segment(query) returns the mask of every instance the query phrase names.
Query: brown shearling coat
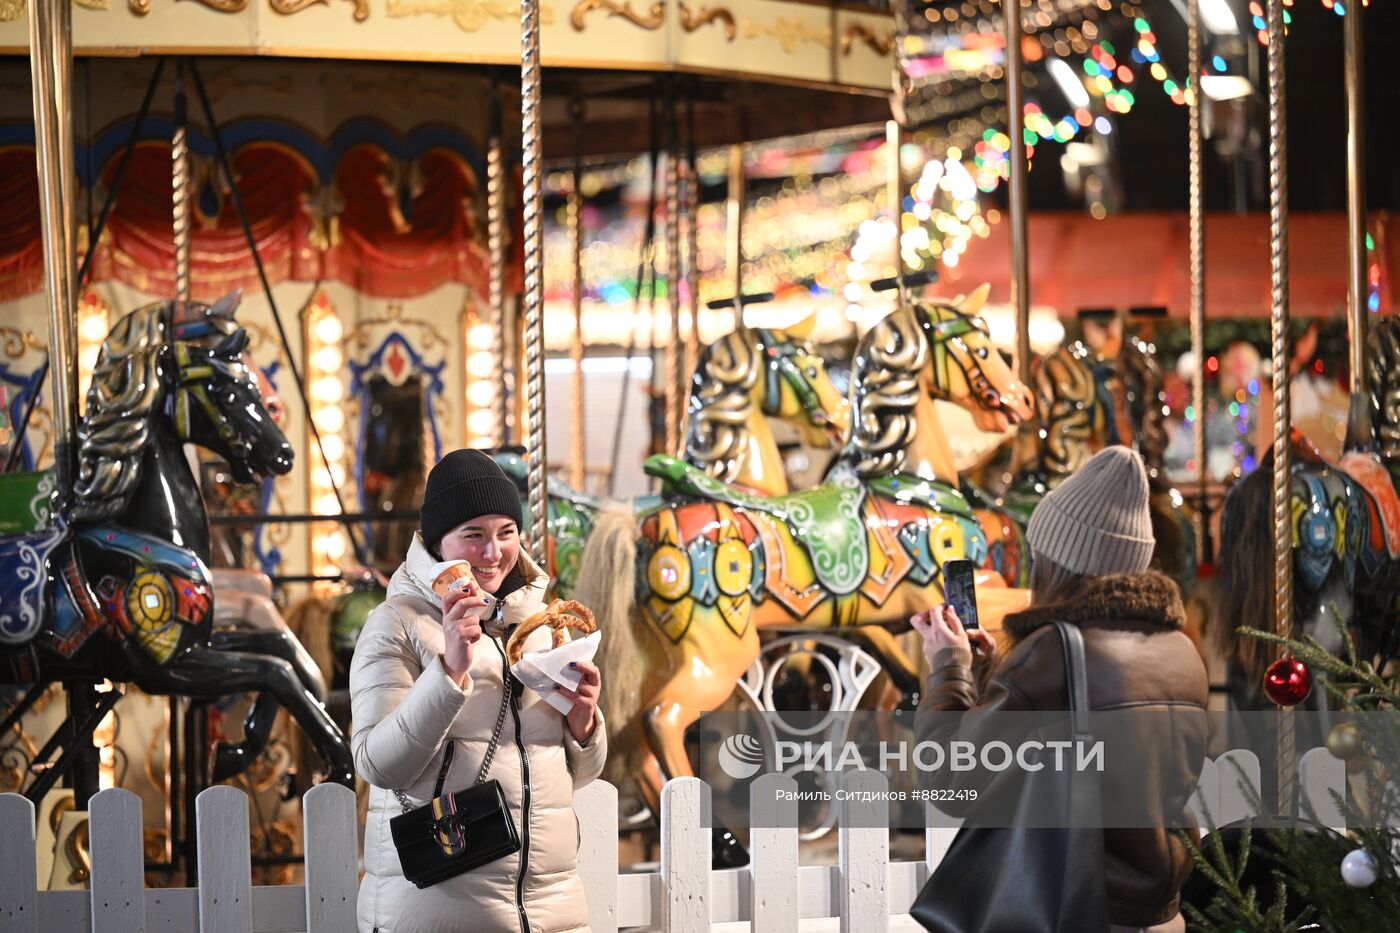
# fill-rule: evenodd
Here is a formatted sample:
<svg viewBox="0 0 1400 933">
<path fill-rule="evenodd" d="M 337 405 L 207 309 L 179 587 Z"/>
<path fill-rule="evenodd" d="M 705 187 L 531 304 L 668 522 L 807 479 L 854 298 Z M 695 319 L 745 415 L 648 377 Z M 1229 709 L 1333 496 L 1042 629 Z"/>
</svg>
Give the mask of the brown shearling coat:
<svg viewBox="0 0 1400 933">
<path fill-rule="evenodd" d="M 1077 625 L 1084 635 L 1090 706 L 1095 712 L 1129 709 L 1187 714 L 1144 718 L 1165 725 L 1133 734 L 1133 747 L 1123 759 L 1134 762 L 1131 774 L 1116 773 L 1110 764 L 1104 782 L 1123 781 L 1116 789 L 1160 804 L 1164 822 L 1182 825 L 1180 817 L 1199 777 L 1207 747 L 1208 674 L 1192 641 L 1184 632 L 1185 613 L 1176 585 L 1164 575 L 1152 572 L 1094 577 L 1069 602 L 1034 606 L 1006 617 L 1004 624 L 1013 644 L 979 691 L 968 649 L 945 649 L 935 657 L 915 722 L 920 740 L 944 744 L 955 739 L 977 741 L 976 730 L 989 717 L 929 717 L 928 713 L 1061 711 L 1069 708 L 1063 644 L 1052 623 L 1062 621 Z M 1180 891 L 1193 866 L 1174 828 L 1105 829 L 1105 860 L 1108 906 L 1112 923 L 1144 928 L 1171 920 L 1178 912 Z M 959 778 L 960 786 L 989 778 L 984 774 Z"/>
</svg>

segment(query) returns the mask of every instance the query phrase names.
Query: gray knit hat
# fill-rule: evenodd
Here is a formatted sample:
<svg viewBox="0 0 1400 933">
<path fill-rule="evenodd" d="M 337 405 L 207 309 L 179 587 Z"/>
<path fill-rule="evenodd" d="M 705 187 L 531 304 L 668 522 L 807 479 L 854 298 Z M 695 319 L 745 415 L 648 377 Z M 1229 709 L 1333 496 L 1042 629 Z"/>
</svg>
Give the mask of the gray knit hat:
<svg viewBox="0 0 1400 933">
<path fill-rule="evenodd" d="M 1111 446 L 1094 455 L 1079 471 L 1048 493 L 1034 511 L 1026 533 L 1034 558 L 1044 558 L 1072 572 L 1087 576 L 1117 573 L 1141 573 L 1148 568 L 1155 544 L 1148 504 L 1149 490 L 1145 468 L 1138 454 L 1123 446 Z"/>
</svg>

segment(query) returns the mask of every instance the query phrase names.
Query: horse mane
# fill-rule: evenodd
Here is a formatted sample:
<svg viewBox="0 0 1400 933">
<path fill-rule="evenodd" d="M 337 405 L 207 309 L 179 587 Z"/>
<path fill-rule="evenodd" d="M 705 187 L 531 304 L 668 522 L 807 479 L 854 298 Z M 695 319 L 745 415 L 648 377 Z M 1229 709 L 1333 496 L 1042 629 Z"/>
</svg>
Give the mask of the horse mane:
<svg viewBox="0 0 1400 933">
<path fill-rule="evenodd" d="M 929 357 L 930 347 L 912 307 L 903 306 L 890 313 L 862 338 L 857 348 L 852 376 L 852 415 L 850 435 L 838 459 L 853 466 L 862 478 L 899 471 L 916 431 L 915 411 L 920 391 L 919 382 Z"/>
<path fill-rule="evenodd" d="M 1164 409 L 1164 381 L 1160 366 L 1146 344 L 1138 336 L 1125 340 L 1120 358 L 1120 373 L 1127 395 L 1127 411 L 1134 435 L 1133 441 L 1149 469 L 1160 473 L 1164 468 L 1165 454 L 1169 441 L 1166 429 Z"/>
<path fill-rule="evenodd" d="M 703 350 L 697 360 L 693 383 L 689 428 L 686 444 L 686 460 L 722 482 L 732 482 L 737 476 L 741 454 L 748 442 L 748 420 L 757 412 L 752 391 L 764 368 L 756 348 L 757 338 L 747 327 L 741 327 Z"/>
<path fill-rule="evenodd" d="M 1046 358 L 1036 373 L 1037 389 L 1044 435 L 1039 457 L 1039 468 L 1053 484 L 1077 471 L 1089 458 L 1089 441 L 1092 436 L 1097 402 L 1094 375 L 1083 357 L 1088 353 L 1082 345 L 1074 344 L 1060 348 Z"/>
<path fill-rule="evenodd" d="M 110 520 L 125 511 L 139 479 L 140 463 L 150 435 L 151 419 L 161 388 L 158 367 L 160 352 L 165 343 L 165 304 L 157 303 L 138 309 L 116 322 L 101 346 L 87 397 L 86 412 L 78 426 L 78 473 L 73 515 L 76 520 L 94 522 Z"/>
<path fill-rule="evenodd" d="M 1372 321 L 1368 338 L 1368 380 L 1372 401 L 1379 400 L 1379 405 L 1373 404 L 1371 411 L 1372 425 L 1382 463 L 1393 464 L 1400 456 L 1400 323 L 1393 317 L 1387 316 Z"/>
</svg>

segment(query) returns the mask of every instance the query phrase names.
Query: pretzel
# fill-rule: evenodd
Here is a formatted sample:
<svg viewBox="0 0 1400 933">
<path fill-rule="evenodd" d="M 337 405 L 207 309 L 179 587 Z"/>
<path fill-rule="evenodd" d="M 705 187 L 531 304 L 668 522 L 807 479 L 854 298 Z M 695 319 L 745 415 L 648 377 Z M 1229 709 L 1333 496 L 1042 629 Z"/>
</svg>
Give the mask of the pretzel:
<svg viewBox="0 0 1400 933">
<path fill-rule="evenodd" d="M 573 629 L 585 635 L 598 631 L 593 613 L 589 608 L 574 600 L 556 599 L 545 609 L 531 616 L 519 625 L 510 636 L 507 643 L 507 654 L 509 662 L 513 666 L 520 661 L 523 655 L 525 642 L 533 632 L 545 625 L 552 630 L 552 649 L 564 646 L 564 629 Z"/>
</svg>

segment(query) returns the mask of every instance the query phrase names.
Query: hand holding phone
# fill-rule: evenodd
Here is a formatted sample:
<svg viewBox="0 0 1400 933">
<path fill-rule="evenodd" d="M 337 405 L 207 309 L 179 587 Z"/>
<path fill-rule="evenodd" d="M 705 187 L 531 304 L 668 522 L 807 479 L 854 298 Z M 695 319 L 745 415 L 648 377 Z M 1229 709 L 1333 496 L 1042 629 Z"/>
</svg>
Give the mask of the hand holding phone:
<svg viewBox="0 0 1400 933">
<path fill-rule="evenodd" d="M 947 561 L 943 566 L 943 587 L 945 601 L 954 608 L 960 621 L 965 629 L 975 629 L 979 627 L 975 586 L 975 566 L 971 561 L 963 559 Z"/>
</svg>

